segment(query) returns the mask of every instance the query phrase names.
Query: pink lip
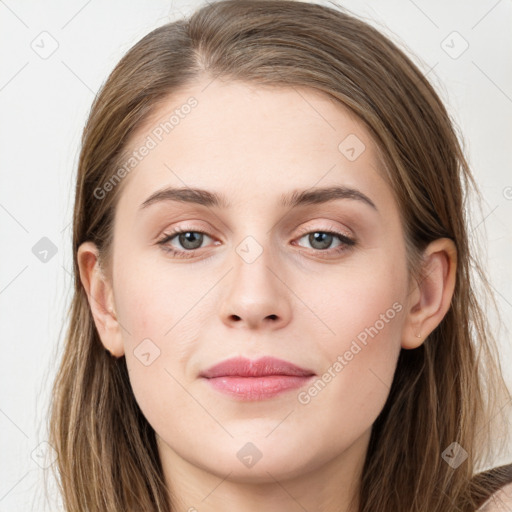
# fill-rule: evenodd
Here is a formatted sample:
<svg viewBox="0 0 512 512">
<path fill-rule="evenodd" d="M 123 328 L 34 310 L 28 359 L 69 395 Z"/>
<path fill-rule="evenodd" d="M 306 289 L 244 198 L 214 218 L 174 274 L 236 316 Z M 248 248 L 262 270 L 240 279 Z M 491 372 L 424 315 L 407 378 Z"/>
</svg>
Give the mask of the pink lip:
<svg viewBox="0 0 512 512">
<path fill-rule="evenodd" d="M 239 357 L 226 360 L 201 373 L 200 377 L 204 378 L 217 390 L 240 400 L 260 400 L 269 398 L 288 390 L 303 386 L 307 382 L 315 375 L 313 371 L 299 367 L 289 362 L 271 357 L 263 357 L 255 361 Z"/>
</svg>

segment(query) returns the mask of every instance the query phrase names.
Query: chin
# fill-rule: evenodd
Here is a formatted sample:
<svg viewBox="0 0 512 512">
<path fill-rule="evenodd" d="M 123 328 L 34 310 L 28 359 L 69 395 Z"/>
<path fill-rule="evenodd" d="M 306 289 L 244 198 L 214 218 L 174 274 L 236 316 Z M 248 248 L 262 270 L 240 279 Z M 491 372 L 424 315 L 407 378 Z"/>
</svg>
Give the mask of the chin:
<svg viewBox="0 0 512 512">
<path fill-rule="evenodd" d="M 285 440 L 277 438 L 272 440 L 268 438 L 259 440 L 255 437 L 245 436 L 242 442 L 239 437 L 220 447 L 220 453 L 216 451 L 210 454 L 207 459 L 208 463 L 205 465 L 205 460 L 196 459 L 196 465 L 203 467 L 207 471 L 233 482 L 244 483 L 273 483 L 277 480 L 293 479 L 311 471 L 320 462 L 313 454 L 309 454 L 301 447 L 299 442 L 286 444 Z M 211 468 L 209 462 L 215 460 L 215 466 Z M 254 439 L 250 442 L 246 439 Z"/>
<path fill-rule="evenodd" d="M 253 467 L 246 467 L 237 460 L 235 462 L 231 459 L 224 464 L 211 468 L 207 468 L 210 472 L 217 473 L 220 477 L 232 482 L 250 484 L 264 484 L 268 483 L 275 484 L 276 480 L 281 481 L 292 479 L 306 473 L 310 470 L 307 465 L 303 467 L 292 466 L 297 462 L 291 457 L 284 459 L 282 458 L 269 460 L 268 456 L 265 462 L 263 456 Z"/>
</svg>

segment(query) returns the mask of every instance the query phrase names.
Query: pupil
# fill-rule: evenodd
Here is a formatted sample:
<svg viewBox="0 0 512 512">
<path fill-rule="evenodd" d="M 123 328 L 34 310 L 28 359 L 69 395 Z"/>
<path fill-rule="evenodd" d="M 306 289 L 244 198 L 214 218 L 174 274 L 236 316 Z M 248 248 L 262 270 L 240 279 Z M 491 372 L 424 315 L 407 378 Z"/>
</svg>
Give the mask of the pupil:
<svg viewBox="0 0 512 512">
<path fill-rule="evenodd" d="M 333 235 L 323 232 L 316 232 L 312 234 L 311 234 L 309 238 L 310 238 L 310 242 L 313 247 L 322 249 L 330 247 L 329 246 Z M 318 241 L 320 243 L 320 247 L 315 247 L 315 245 Z"/>
<path fill-rule="evenodd" d="M 202 234 L 193 232 L 187 232 L 180 235 L 180 242 L 182 246 L 188 249 L 195 249 L 201 246 L 202 238 Z"/>
</svg>

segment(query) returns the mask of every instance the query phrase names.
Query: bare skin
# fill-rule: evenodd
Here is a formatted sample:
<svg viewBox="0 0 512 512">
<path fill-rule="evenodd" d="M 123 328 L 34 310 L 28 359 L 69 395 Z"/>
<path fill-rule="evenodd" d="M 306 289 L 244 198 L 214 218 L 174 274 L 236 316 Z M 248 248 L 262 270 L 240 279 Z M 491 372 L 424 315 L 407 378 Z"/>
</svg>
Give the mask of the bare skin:
<svg viewBox="0 0 512 512">
<path fill-rule="evenodd" d="M 435 240 L 424 252 L 429 277 L 418 284 L 407 275 L 404 237 L 396 201 L 383 176 L 376 146 L 359 120 L 327 97 L 309 89 L 275 89 L 204 79 L 168 99 L 129 143 L 136 150 L 158 124 L 193 95 L 199 104 L 148 153 L 126 179 L 115 217 L 112 277 L 98 272 L 96 247 L 88 241 L 77 251 L 81 276 L 102 342 L 115 356 L 125 356 L 135 397 L 157 436 L 160 456 L 173 501 L 173 511 L 184 511 L 351 512 L 357 510 L 357 492 L 372 425 L 386 402 L 400 349 L 416 349 L 442 320 L 449 307 L 454 288 L 456 251 L 449 239 Z M 233 355 L 255 359 L 267 354 L 313 370 L 327 384 L 317 393 L 308 386 L 259 401 L 237 401 L 211 388 L 198 373 Z M 199 188 L 222 194 L 231 205 L 225 208 L 172 201 L 160 201 L 141 209 L 140 205 L 155 192 L 168 186 Z M 343 198 L 291 208 L 280 205 L 281 194 L 341 185 L 359 190 L 373 202 L 375 208 L 361 199 Z M 188 249 L 178 235 L 164 245 L 192 255 L 184 259 L 168 253 L 157 243 L 175 228 L 194 233 L 200 248 Z M 255 446 L 262 457 L 250 468 L 237 455 L 242 448 Z M 314 241 L 314 232 L 334 232 L 357 241 L 350 246 L 335 235 Z M 144 365 L 140 358 L 141 346 L 146 352 L 152 364 Z M 352 133 L 349 146 L 338 146 Z"/>
<path fill-rule="evenodd" d="M 486 501 L 479 510 L 481 512 L 508 512 L 512 511 L 512 483 L 506 485 L 499 490 Z"/>
</svg>

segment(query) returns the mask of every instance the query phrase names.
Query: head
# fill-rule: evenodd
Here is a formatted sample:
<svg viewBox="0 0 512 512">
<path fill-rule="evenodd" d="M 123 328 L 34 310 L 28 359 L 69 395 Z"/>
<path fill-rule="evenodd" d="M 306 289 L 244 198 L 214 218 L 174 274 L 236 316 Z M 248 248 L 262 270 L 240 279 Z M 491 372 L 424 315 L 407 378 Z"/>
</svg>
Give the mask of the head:
<svg viewBox="0 0 512 512">
<path fill-rule="evenodd" d="M 484 355 L 491 370 L 493 341 L 475 297 L 465 205 L 468 187 L 474 183 L 449 116 L 430 84 L 404 53 L 372 27 L 334 8 L 285 0 L 222 1 L 204 7 L 187 19 L 161 26 L 139 41 L 119 62 L 95 99 L 84 133 L 78 171 L 73 232 L 75 287 L 68 338 L 55 389 L 52 429 L 65 496 L 72 509 L 82 503 L 108 510 L 139 505 L 145 510 L 167 510 L 171 497 L 163 476 L 172 473 L 169 461 L 176 457 L 238 482 L 266 482 L 269 473 L 283 479 L 298 476 L 339 458 L 349 460 L 356 446 L 365 446 L 357 505 L 360 510 L 444 511 L 455 502 L 471 511 L 471 475 L 487 452 L 476 432 L 486 431 L 488 414 L 480 366 Z M 239 401 L 214 392 L 200 375 L 211 366 L 236 354 L 255 359 L 267 354 L 309 369 L 314 375 L 308 386 L 261 401 Z M 470 455 L 455 471 L 440 454 L 455 441 Z M 249 469 L 236 456 L 249 443 L 257 447 L 262 459 Z M 502 383 L 495 371 L 489 388 L 496 397 Z M 397 497 L 388 492 L 400 480 L 405 492 Z"/>
</svg>

